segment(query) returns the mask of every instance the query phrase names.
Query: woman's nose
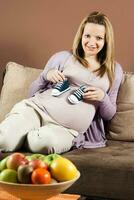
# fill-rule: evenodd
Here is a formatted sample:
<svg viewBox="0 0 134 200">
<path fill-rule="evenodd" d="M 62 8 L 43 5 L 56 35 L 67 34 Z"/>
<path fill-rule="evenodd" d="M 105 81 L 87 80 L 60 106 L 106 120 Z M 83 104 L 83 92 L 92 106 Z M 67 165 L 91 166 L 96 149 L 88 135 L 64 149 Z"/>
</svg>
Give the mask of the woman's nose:
<svg viewBox="0 0 134 200">
<path fill-rule="evenodd" d="M 89 41 L 89 45 L 94 46 L 96 42 L 95 38 L 90 38 Z"/>
</svg>

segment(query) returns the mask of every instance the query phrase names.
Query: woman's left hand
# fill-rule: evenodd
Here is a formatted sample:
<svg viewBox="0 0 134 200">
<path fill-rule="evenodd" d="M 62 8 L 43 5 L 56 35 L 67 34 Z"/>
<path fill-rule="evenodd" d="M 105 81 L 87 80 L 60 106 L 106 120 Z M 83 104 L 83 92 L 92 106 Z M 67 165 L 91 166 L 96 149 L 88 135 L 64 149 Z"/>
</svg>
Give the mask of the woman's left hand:
<svg viewBox="0 0 134 200">
<path fill-rule="evenodd" d="M 89 100 L 94 101 L 101 101 L 104 97 L 105 94 L 103 90 L 100 88 L 92 86 L 87 87 L 84 91 L 83 98 L 84 99 L 88 101 L 88 100 L 91 101 Z"/>
</svg>

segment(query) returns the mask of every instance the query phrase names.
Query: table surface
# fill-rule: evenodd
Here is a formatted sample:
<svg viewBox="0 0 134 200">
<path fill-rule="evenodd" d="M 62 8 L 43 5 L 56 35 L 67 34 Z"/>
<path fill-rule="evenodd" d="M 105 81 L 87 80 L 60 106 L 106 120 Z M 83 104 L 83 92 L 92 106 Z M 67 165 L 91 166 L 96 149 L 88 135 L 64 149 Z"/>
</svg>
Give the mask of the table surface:
<svg viewBox="0 0 134 200">
<path fill-rule="evenodd" d="M 46 200 L 79 200 L 80 199 L 80 195 L 77 195 L 73 194 L 75 195 L 71 194 L 60 194 L 56 196 L 48 199 Z M 2 191 L 0 191 L 0 200 L 20 200 L 20 199 L 15 197 L 11 195 L 6 192 Z"/>
<path fill-rule="evenodd" d="M 90 197 L 90 196 L 80 196 L 80 198 L 78 198 L 78 200 L 113 200 L 113 199 L 110 198 L 104 198 L 104 197 Z M 116 200 L 118 200 L 117 198 Z M 115 199 L 114 200 L 115 200 Z"/>
<path fill-rule="evenodd" d="M 113 200 L 111 199 L 99 197 L 89 197 L 73 194 L 59 194 L 59 195 L 52 197 L 46 200 Z M 20 200 L 20 199 L 15 197 L 8 193 L 4 191 L 0 191 L 0 200 Z"/>
</svg>

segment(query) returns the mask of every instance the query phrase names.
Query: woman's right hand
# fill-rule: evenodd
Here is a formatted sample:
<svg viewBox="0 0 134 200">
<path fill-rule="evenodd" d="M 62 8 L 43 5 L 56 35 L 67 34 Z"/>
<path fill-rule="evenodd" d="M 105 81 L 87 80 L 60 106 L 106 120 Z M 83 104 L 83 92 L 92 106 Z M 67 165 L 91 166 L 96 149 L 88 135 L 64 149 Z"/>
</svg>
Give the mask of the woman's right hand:
<svg viewBox="0 0 134 200">
<path fill-rule="evenodd" d="M 64 81 L 65 79 L 65 77 L 63 73 L 58 70 L 53 69 L 53 70 L 48 71 L 47 76 L 46 75 L 47 80 L 53 82 L 53 83 L 57 83 L 61 81 Z"/>
</svg>

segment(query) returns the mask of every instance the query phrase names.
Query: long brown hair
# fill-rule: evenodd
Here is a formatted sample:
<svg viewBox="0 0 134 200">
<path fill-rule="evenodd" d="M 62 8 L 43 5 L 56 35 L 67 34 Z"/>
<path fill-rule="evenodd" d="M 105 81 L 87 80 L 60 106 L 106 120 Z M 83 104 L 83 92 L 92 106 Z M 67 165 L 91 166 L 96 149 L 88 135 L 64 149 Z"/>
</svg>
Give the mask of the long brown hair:
<svg viewBox="0 0 134 200">
<path fill-rule="evenodd" d="M 94 11 L 96 12 L 93 12 L 83 19 L 78 29 L 74 39 L 72 50 L 74 55 L 76 59 L 86 67 L 88 66 L 88 62 L 84 59 L 84 51 L 82 47 L 82 42 L 81 42 L 84 29 L 86 24 L 89 23 L 93 23 L 101 25 L 104 25 L 106 30 L 105 39 L 105 43 L 103 49 L 97 54 L 97 58 L 101 66 L 97 71 L 96 69 L 97 74 L 101 77 L 106 73 L 107 73 L 110 83 L 110 87 L 111 86 L 114 79 L 115 64 L 114 57 L 114 35 L 112 25 L 107 16 L 100 12 Z"/>
</svg>

